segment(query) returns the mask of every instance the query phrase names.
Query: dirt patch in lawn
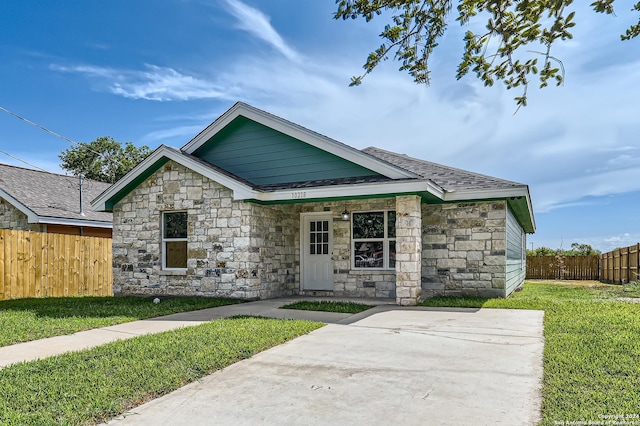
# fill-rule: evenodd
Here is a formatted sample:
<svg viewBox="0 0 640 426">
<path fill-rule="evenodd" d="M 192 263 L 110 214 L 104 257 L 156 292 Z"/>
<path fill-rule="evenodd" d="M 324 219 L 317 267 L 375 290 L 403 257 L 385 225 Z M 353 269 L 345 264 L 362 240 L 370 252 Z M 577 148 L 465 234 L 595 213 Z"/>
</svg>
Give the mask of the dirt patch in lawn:
<svg viewBox="0 0 640 426">
<path fill-rule="evenodd" d="M 619 285 L 609 284 L 603 283 L 599 281 L 593 280 L 551 280 L 531 279 L 527 279 L 526 282 L 544 284 L 549 284 L 568 285 L 572 286 L 595 287 L 619 287 Z"/>
<path fill-rule="evenodd" d="M 617 298 L 616 300 L 618 301 L 634 303 L 640 303 L 640 298 L 632 298 L 629 297 L 625 298 Z"/>
</svg>

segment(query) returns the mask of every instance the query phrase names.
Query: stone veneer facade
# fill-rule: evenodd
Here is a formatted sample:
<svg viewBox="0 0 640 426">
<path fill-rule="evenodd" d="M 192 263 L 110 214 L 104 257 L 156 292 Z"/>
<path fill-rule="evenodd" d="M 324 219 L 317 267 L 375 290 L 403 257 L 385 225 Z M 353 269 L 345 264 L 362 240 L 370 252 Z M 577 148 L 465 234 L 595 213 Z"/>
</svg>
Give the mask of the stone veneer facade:
<svg viewBox="0 0 640 426">
<path fill-rule="evenodd" d="M 418 195 L 346 201 L 266 205 L 232 200 L 232 191 L 174 162 L 169 162 L 116 204 L 114 208 L 113 238 L 114 294 L 202 296 L 260 299 L 302 294 L 352 297 L 395 298 L 398 304 L 416 304 L 421 298 L 439 295 L 482 295 L 499 296 L 504 294 L 506 202 L 483 202 L 431 205 L 422 203 Z M 357 270 L 351 268 L 351 222 L 341 220 L 341 213 L 345 208 L 351 212 L 385 210 L 396 210 L 396 270 Z M 333 211 L 333 239 L 334 291 L 300 291 L 300 214 L 305 213 Z M 163 211 L 186 211 L 188 215 L 187 271 L 162 271 L 161 250 L 161 215 Z"/>
<path fill-rule="evenodd" d="M 41 225 L 37 224 L 29 224 L 27 215 L 26 215 L 4 199 L 0 197 L 0 229 L 28 230 L 29 231 L 41 231 L 42 229 Z"/>
<path fill-rule="evenodd" d="M 506 201 L 486 201 L 432 205 L 423 205 L 422 223 L 423 227 L 423 254 L 422 285 L 423 295 L 428 298 L 441 295 L 458 296 L 504 297 L 506 276 Z"/>
<path fill-rule="evenodd" d="M 170 162 L 132 191 L 114 207 L 113 240 L 114 294 L 194 295 L 259 299 L 299 294 L 300 272 L 300 213 L 334 211 L 334 296 L 395 298 L 395 271 L 387 270 L 364 271 L 350 269 L 350 222 L 342 221 L 340 212 L 345 208 L 344 202 L 311 203 L 265 206 L 233 200 L 230 190 L 176 163 Z M 162 211 L 188 211 L 187 271 L 163 271 L 161 257 L 161 215 Z M 395 209 L 395 199 L 369 200 L 351 202 L 346 205 L 352 211 L 366 211 L 374 209 Z M 320 295 L 324 292 L 309 292 Z"/>
</svg>

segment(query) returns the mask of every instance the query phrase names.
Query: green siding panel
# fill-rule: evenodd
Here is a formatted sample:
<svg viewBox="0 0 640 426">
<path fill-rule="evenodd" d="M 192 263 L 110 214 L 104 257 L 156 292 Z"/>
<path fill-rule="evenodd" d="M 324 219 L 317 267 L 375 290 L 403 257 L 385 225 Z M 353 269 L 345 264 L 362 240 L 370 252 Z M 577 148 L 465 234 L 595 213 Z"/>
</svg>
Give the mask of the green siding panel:
<svg viewBox="0 0 640 426">
<path fill-rule="evenodd" d="M 194 152 L 194 155 L 257 185 L 286 183 L 317 180 L 380 175 L 375 172 L 265 126 L 242 117 L 238 117 Z"/>
<path fill-rule="evenodd" d="M 506 296 L 510 294 L 519 286 L 524 282 L 526 273 L 526 241 L 524 231 L 509 208 L 507 208 L 506 251 Z"/>
</svg>

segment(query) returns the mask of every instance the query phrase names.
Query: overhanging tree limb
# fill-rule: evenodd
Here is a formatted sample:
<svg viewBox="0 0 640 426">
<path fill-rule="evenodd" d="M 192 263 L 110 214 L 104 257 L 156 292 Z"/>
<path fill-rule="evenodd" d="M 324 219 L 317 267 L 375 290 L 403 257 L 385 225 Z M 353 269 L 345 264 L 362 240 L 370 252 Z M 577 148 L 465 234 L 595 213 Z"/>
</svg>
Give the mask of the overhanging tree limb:
<svg viewBox="0 0 640 426">
<path fill-rule="evenodd" d="M 390 24 L 386 25 L 380 36 L 385 42 L 367 56 L 363 74 L 352 77 L 351 85 L 357 85 L 382 62 L 391 56 L 401 63 L 399 70 L 408 72 L 417 84 L 430 84 L 428 62 L 440 39 L 444 34 L 452 17 L 453 5 L 457 3 L 455 20 L 464 26 L 476 21 L 486 22 L 486 32 L 480 36 L 469 30 L 465 32 L 463 55 L 456 74 L 458 80 L 472 71 L 486 86 L 491 86 L 497 81 L 501 81 L 508 89 L 522 87 L 522 94 L 514 98 L 519 108 L 527 103 L 527 88 L 533 78 L 538 78 L 541 88 L 548 86 L 551 81 L 560 86 L 564 80 L 564 68 L 559 58 L 552 56 L 552 48 L 556 42 L 573 38 L 575 11 L 569 10 L 574 0 L 459 0 L 455 2 L 451 0 L 337 0 L 338 9 L 334 15 L 335 19 L 353 19 L 364 18 L 367 22 L 383 14 L 390 14 Z M 590 4 L 596 13 L 613 14 L 615 0 L 596 0 Z M 640 35 L 640 19 L 638 24 L 632 25 L 621 36 L 621 40 L 629 40 Z M 640 1 L 633 6 L 632 11 L 640 11 Z"/>
</svg>

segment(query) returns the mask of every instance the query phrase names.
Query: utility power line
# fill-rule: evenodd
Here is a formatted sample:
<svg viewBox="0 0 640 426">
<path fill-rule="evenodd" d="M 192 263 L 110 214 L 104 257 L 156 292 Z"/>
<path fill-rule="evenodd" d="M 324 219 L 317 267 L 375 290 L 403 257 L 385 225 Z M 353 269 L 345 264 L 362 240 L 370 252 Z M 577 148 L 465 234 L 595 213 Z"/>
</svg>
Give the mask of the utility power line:
<svg viewBox="0 0 640 426">
<path fill-rule="evenodd" d="M 50 172 L 38 166 L 32 164 L 28 162 L 10 154 L 4 151 L 0 150 L 0 154 L 1 153 L 9 157 L 19 161 L 25 164 L 45 172 L 50 173 Z"/>
<path fill-rule="evenodd" d="M 0 106 L 0 110 L 1 110 L 17 118 L 46 132 L 66 141 L 73 144 L 77 144 L 79 143 L 72 140 L 53 131 L 52 131 L 45 127 L 27 119 L 11 111 Z"/>
<path fill-rule="evenodd" d="M 0 105 L 0 110 L 9 114 L 23 121 L 44 131 L 52 135 L 68 142 L 75 145 L 80 145 L 80 143 L 59 134 L 47 128 L 28 119 L 24 117 L 1 106 Z M 88 150 L 100 156 L 100 153 L 86 146 Z"/>
</svg>

